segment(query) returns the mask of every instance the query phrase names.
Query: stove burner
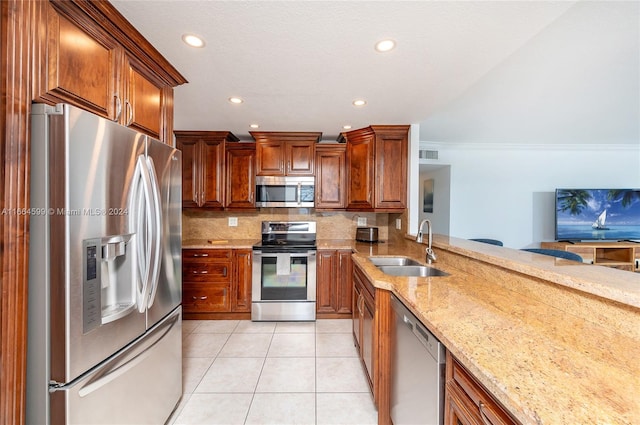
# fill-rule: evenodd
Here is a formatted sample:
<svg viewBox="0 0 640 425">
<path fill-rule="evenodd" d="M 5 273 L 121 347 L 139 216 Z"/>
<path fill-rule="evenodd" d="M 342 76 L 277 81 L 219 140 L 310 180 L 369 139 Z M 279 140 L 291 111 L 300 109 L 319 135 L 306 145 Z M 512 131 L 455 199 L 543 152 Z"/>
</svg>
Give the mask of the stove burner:
<svg viewBox="0 0 640 425">
<path fill-rule="evenodd" d="M 282 251 L 290 249 L 316 249 L 316 222 L 276 222 L 262 221 L 262 232 L 261 243 L 254 246 L 254 249 L 267 249 L 273 250 L 278 249 Z"/>
</svg>

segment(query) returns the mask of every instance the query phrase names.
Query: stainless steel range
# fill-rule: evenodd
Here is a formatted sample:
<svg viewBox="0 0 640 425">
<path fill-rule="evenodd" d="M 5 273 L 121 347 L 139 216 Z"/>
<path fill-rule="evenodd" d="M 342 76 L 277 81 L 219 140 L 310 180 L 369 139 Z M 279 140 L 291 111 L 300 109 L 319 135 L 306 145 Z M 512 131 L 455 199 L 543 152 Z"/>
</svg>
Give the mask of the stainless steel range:
<svg viewBox="0 0 640 425">
<path fill-rule="evenodd" d="M 316 223 L 307 221 L 281 222 L 263 221 L 262 226 L 262 235 L 261 242 L 253 246 L 252 297 L 252 312 L 251 317 L 253 321 L 315 321 L 316 301 Z"/>
</svg>

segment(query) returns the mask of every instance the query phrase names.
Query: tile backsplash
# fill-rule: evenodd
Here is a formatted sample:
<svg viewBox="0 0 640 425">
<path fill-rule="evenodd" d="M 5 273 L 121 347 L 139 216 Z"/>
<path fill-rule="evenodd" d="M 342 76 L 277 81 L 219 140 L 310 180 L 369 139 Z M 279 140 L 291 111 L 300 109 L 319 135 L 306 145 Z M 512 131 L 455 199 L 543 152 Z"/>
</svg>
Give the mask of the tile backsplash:
<svg viewBox="0 0 640 425">
<path fill-rule="evenodd" d="M 263 208 L 258 211 L 244 212 L 228 212 L 214 211 L 184 210 L 182 215 L 183 239 L 259 239 L 261 235 L 261 221 L 315 221 L 317 225 L 317 239 L 355 239 L 358 218 L 366 218 L 368 227 L 378 227 L 379 238 L 386 241 L 389 237 L 389 216 L 400 217 L 399 214 L 356 212 L 316 212 L 312 209 Z M 237 226 L 229 226 L 229 218 L 237 218 Z"/>
</svg>

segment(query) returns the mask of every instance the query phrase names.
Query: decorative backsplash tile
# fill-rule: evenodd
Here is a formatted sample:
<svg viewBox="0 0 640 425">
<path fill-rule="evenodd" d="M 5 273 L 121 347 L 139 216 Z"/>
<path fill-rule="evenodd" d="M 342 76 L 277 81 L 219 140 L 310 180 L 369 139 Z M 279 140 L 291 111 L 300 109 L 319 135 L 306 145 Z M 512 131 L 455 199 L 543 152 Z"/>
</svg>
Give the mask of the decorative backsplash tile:
<svg viewBox="0 0 640 425">
<path fill-rule="evenodd" d="M 318 212 L 306 209 L 263 208 L 255 212 L 228 212 L 188 210 L 183 211 L 183 226 L 182 233 L 184 239 L 259 239 L 261 234 L 261 221 L 315 221 L 317 225 L 317 239 L 355 239 L 358 217 L 366 218 L 368 227 L 378 227 L 379 238 L 386 241 L 389 237 L 389 214 L 385 213 L 347 212 Z M 237 218 L 238 225 L 234 227 L 229 225 L 229 218 Z M 392 215 L 399 218 L 398 214 Z"/>
</svg>

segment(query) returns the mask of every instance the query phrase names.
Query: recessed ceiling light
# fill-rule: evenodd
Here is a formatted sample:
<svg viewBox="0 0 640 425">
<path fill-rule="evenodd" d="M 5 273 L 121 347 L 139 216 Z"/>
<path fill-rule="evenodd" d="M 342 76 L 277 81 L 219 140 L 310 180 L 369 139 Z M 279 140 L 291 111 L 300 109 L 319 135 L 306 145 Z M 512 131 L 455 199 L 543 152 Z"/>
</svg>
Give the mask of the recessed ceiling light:
<svg viewBox="0 0 640 425">
<path fill-rule="evenodd" d="M 357 99 L 352 102 L 352 104 L 355 106 L 363 106 L 367 103 L 366 102 L 365 100 Z"/>
<path fill-rule="evenodd" d="M 242 98 L 238 97 L 232 97 L 228 98 L 228 101 L 234 104 L 240 104 L 244 102 Z"/>
<path fill-rule="evenodd" d="M 189 46 L 199 48 L 204 47 L 205 43 L 203 39 L 201 37 L 191 34 L 185 34 L 182 36 L 182 40 Z"/>
<path fill-rule="evenodd" d="M 259 125 L 257 124 L 250 124 L 250 128 L 254 128 L 255 129 L 259 128 Z"/>
<path fill-rule="evenodd" d="M 375 50 L 379 52 L 386 52 L 391 50 L 394 49 L 394 48 L 396 44 L 394 40 L 389 39 L 385 39 L 380 41 L 375 44 Z"/>
<path fill-rule="evenodd" d="M 352 128 L 352 126 L 350 125 L 345 125 L 342 127 L 344 130 L 348 130 Z"/>
</svg>

